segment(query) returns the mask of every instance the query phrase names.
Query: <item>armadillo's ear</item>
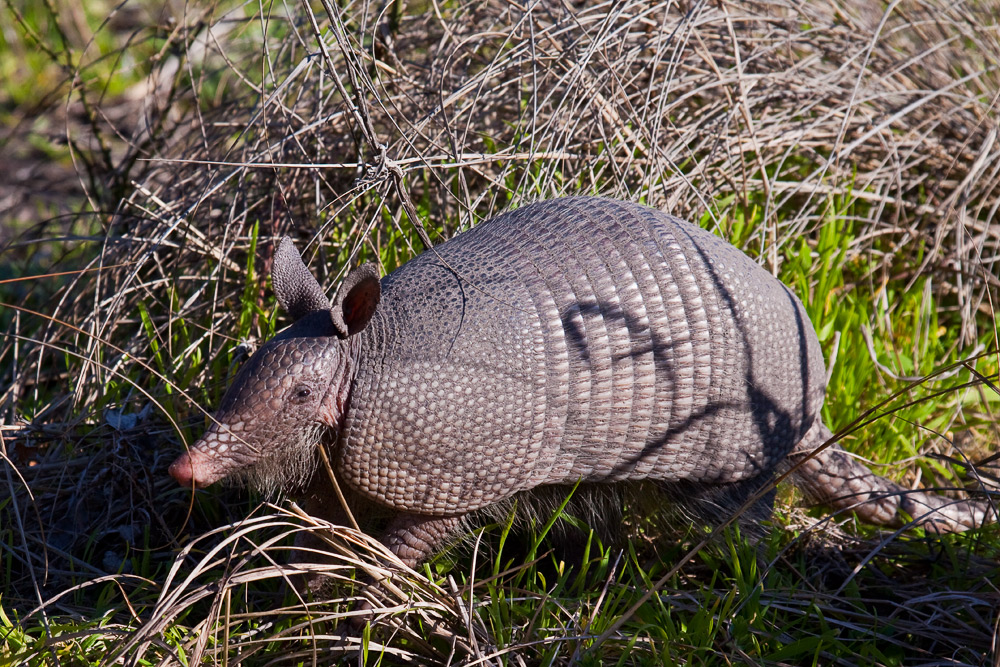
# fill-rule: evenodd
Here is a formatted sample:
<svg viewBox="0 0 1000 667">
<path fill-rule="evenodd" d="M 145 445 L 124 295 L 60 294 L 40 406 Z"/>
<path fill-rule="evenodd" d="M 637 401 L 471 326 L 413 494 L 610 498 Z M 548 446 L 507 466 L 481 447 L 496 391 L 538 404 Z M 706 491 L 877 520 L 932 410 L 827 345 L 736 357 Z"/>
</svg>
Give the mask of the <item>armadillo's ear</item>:
<svg viewBox="0 0 1000 667">
<path fill-rule="evenodd" d="M 341 285 L 334 300 L 331 312 L 333 323 L 342 339 L 361 331 L 368 323 L 375 311 L 381 296 L 381 291 L 377 268 L 374 264 L 368 263 L 350 272 Z"/>
<path fill-rule="evenodd" d="M 300 255 L 290 237 L 283 237 L 275 253 L 271 274 L 273 288 L 276 296 L 283 309 L 296 321 L 314 311 L 330 309 L 330 303 L 319 284 L 304 264 Z"/>
</svg>

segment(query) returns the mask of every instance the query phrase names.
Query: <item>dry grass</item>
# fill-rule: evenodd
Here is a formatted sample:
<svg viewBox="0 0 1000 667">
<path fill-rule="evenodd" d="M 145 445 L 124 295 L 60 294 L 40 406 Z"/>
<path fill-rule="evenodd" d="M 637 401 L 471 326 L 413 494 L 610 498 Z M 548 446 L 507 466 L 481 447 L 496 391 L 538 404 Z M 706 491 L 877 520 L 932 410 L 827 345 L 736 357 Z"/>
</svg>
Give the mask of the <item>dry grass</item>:
<svg viewBox="0 0 1000 667">
<path fill-rule="evenodd" d="M 869 253 L 876 238 L 881 261 L 871 282 L 892 278 L 896 253 L 923 253 L 920 268 L 936 272 L 938 292 L 962 312 L 963 346 L 980 339 L 975 313 L 988 310 L 987 288 L 996 284 L 1000 232 L 990 224 L 1000 203 L 1000 145 L 997 141 L 998 41 L 989 10 L 942 3 L 905 3 L 884 17 L 864 5 L 823 4 L 603 4 L 575 9 L 543 5 L 526 14 L 513 5 L 470 2 L 401 17 L 393 28 L 394 2 L 384 8 L 351 5 L 332 19 L 295 6 L 296 21 L 270 16 L 265 51 L 248 63 L 226 58 L 229 48 L 245 56 L 246 43 L 212 45 L 207 62 L 226 71 L 230 102 L 220 109 L 187 114 L 172 124 L 169 144 L 149 157 L 159 164 L 108 219 L 102 250 L 89 266 L 104 269 L 70 286 L 49 316 L 74 323 L 86 332 L 51 331 L 51 345 L 78 335 L 77 350 L 93 363 L 107 340 L 131 342 L 135 357 L 149 358 L 148 341 L 135 335 L 137 302 L 191 323 L 214 322 L 212 353 L 232 336 L 232 301 L 244 288 L 248 233 L 258 221 L 265 239 L 289 232 L 324 242 L 322 268 L 338 272 L 363 243 L 385 245 L 403 220 L 407 200 L 417 203 L 421 225 L 444 226 L 444 234 L 524 200 L 582 191 L 640 199 L 682 217 L 725 221 L 762 206 L 763 232 L 744 243 L 776 269 L 784 246 L 821 226 L 837 194 L 870 202 L 851 253 Z M 63 411 L 94 403 L 105 385 L 99 365 L 84 364 L 80 387 Z M 194 87 L 187 107 L 210 105 Z M 245 27 L 221 33 L 234 39 L 258 33 Z M 59 353 L 31 350 L 33 362 Z M 188 350 L 169 350 L 175 360 Z"/>
<path fill-rule="evenodd" d="M 827 224 L 851 224 L 847 263 L 866 268 L 855 286 L 877 299 L 931 275 L 940 320 L 957 329 L 951 358 L 978 356 L 992 339 L 1000 246 L 1000 114 L 1000 6 L 907 0 L 882 11 L 865 2 L 726 2 L 507 3 L 454 1 L 404 6 L 401 2 L 275 5 L 262 17 L 252 7 L 215 15 L 207 8 L 182 14 L 170 37 L 184 49 L 158 59 L 132 115 L 96 116 L 88 131 L 104 137 L 121 160 L 85 162 L 93 185 L 117 164 L 135 168 L 114 174 L 121 201 L 90 196 L 90 236 L 51 223 L 17 234 L 5 248 L 19 258 L 43 257 L 50 270 L 80 270 L 53 293 L 27 288 L 9 297 L 0 367 L 8 380 L 0 397 L 6 498 L 0 494 L 0 515 L 10 522 L 0 551 L 7 578 L 2 604 L 26 627 L 52 627 L 51 617 L 94 622 L 95 608 L 114 610 L 98 630 L 112 657 L 168 661 L 178 645 L 191 655 L 241 662 L 308 662 L 316 649 L 324 660 L 355 650 L 360 639 L 329 622 L 348 605 L 320 608 L 304 621 L 300 604 L 283 610 L 275 586 L 255 606 L 246 586 L 284 577 L 277 538 L 304 525 L 272 512 L 244 521 L 246 503 L 233 492 L 196 504 L 165 477 L 167 464 L 204 422 L 198 412 L 217 401 L 234 342 L 258 343 L 272 328 L 262 277 L 269 268 L 270 240 L 286 233 L 310 242 L 307 258 L 327 287 L 361 255 L 380 258 L 389 269 L 422 246 L 415 224 L 435 242 L 498 211 L 531 200 L 573 192 L 632 198 L 723 230 L 777 273 L 789 250 Z M 974 663 L 996 649 L 997 572 L 995 543 L 919 552 L 864 541 L 844 545 L 835 579 L 856 566 L 882 583 L 861 591 L 882 596 L 875 614 L 834 586 L 774 585 L 753 602 L 804 622 L 821 616 L 841 631 L 875 636 L 889 625 L 905 661 L 953 656 L 956 663 Z M 614 567 L 592 598 L 578 605 L 529 590 L 523 596 L 546 611 L 498 638 L 489 610 L 470 613 L 469 598 L 410 574 L 394 578 L 400 588 L 380 636 L 391 662 L 529 662 L 551 653 L 554 663 L 587 656 L 580 638 L 596 636 L 634 600 L 613 580 Z M 607 657 L 654 659 L 666 640 L 637 622 L 608 640 Z M 359 561 L 378 579 L 387 561 L 376 545 L 337 530 L 354 548 L 340 553 L 335 576 L 347 578 Z M 657 604 L 693 614 L 713 595 L 726 600 L 729 588 L 693 590 L 675 576 Z M 981 443 L 997 442 L 988 388 L 975 400 L 963 398 L 945 407 L 977 424 Z M 752 660 L 724 631 L 713 646 L 738 660 Z M 288 655 L 259 654 L 276 633 L 295 646 Z M 956 559 L 964 576 L 952 587 L 935 558 Z M 706 612 L 723 628 L 730 621 L 725 606 Z M 711 567 L 694 563 L 691 578 L 711 577 Z M 769 626 L 751 631 L 780 637 L 789 630 Z M 791 554 L 813 552 L 796 542 Z M 263 262 L 250 255 L 257 240 Z"/>
</svg>

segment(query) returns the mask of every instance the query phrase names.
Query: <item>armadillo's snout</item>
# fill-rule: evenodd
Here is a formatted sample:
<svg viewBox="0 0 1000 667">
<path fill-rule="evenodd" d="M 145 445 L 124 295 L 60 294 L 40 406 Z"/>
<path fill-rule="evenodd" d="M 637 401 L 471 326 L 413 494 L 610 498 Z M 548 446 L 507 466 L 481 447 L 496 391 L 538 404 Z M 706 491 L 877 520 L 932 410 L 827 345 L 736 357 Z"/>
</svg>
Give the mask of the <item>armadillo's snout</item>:
<svg viewBox="0 0 1000 667">
<path fill-rule="evenodd" d="M 168 472 L 181 486 L 202 488 L 206 487 L 219 480 L 223 475 L 218 473 L 204 454 L 196 449 L 192 449 L 188 452 L 180 455 L 169 467 Z"/>
<path fill-rule="evenodd" d="M 178 457 L 170 466 L 168 470 L 169 474 L 182 486 L 186 486 L 190 487 L 192 485 L 195 472 L 190 459 L 189 455 L 186 453 Z"/>
</svg>

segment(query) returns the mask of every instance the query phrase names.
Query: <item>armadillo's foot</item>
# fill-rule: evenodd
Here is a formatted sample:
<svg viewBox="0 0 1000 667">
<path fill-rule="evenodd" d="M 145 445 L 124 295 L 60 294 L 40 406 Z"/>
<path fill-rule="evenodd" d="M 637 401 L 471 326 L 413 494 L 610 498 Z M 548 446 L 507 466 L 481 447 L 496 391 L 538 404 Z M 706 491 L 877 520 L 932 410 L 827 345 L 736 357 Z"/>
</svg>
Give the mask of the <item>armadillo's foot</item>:
<svg viewBox="0 0 1000 667">
<path fill-rule="evenodd" d="M 461 523 L 461 516 L 438 517 L 401 513 L 391 520 L 382 537 L 382 541 L 406 566 L 413 568 L 422 561 L 434 554 L 453 534 Z"/>
<path fill-rule="evenodd" d="M 288 565 L 295 567 L 300 563 L 311 563 L 313 568 L 316 564 L 328 564 L 333 570 L 339 564 L 338 560 L 328 554 L 329 545 L 323 540 L 311 531 L 302 531 L 296 534 L 291 558 Z M 322 570 L 310 569 L 288 576 L 288 582 L 291 586 L 303 600 L 322 597 L 335 590 L 335 580 Z"/>
<path fill-rule="evenodd" d="M 802 460 L 833 436 L 826 427 L 817 422 L 789 456 L 787 462 L 789 466 L 797 466 L 793 471 L 793 479 L 811 501 L 842 510 L 853 511 L 861 520 L 872 524 L 899 527 L 906 523 L 905 512 L 914 524 L 935 532 L 960 532 L 980 526 L 985 522 L 997 519 L 996 509 L 987 503 L 970 500 L 957 500 L 925 492 L 907 489 L 877 475 L 850 456 L 834 443 L 811 458 Z"/>
<path fill-rule="evenodd" d="M 421 562 L 435 553 L 454 533 L 461 522 L 461 516 L 443 517 L 432 517 L 403 513 L 395 515 L 387 526 L 381 539 L 382 543 L 391 551 L 409 568 L 414 568 Z M 354 608 L 354 612 L 364 612 L 351 617 L 348 624 L 352 628 L 358 630 L 375 614 L 375 606 L 370 600 L 361 600 Z"/>
</svg>

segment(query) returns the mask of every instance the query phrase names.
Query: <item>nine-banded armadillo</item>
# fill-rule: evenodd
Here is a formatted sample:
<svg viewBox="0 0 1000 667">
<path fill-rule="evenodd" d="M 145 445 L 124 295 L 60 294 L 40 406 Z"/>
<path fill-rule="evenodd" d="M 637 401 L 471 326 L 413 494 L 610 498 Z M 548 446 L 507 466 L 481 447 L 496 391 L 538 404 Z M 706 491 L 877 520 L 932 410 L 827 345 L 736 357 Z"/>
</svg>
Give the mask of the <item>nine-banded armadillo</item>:
<svg viewBox="0 0 1000 667">
<path fill-rule="evenodd" d="M 387 510 L 391 516 L 382 539 L 405 563 L 413 565 L 434 552 L 467 514 L 538 486 L 647 481 L 665 489 L 682 484 L 686 495 L 742 498 L 771 479 L 773 472 L 832 437 L 819 418 L 825 390 L 825 369 L 818 340 L 798 297 L 734 247 L 698 227 L 644 206 L 609 199 L 579 197 L 538 202 L 494 218 L 419 256 L 380 281 L 370 264 L 350 273 L 331 305 L 288 238 L 277 249 L 272 275 L 275 294 L 295 323 L 259 349 L 239 372 L 203 438 L 171 465 L 170 472 L 180 484 L 202 486 L 239 473 L 269 487 L 302 484 L 315 470 L 316 444 L 325 428 L 337 433 L 331 450 L 334 469 L 356 496 Z M 794 478 L 812 500 L 853 511 L 876 524 L 900 524 L 899 510 L 933 530 L 963 530 L 984 521 L 988 505 L 907 490 L 877 476 L 833 445 L 799 468 Z M 336 515 L 337 498 L 314 483 L 307 510 Z"/>
</svg>

